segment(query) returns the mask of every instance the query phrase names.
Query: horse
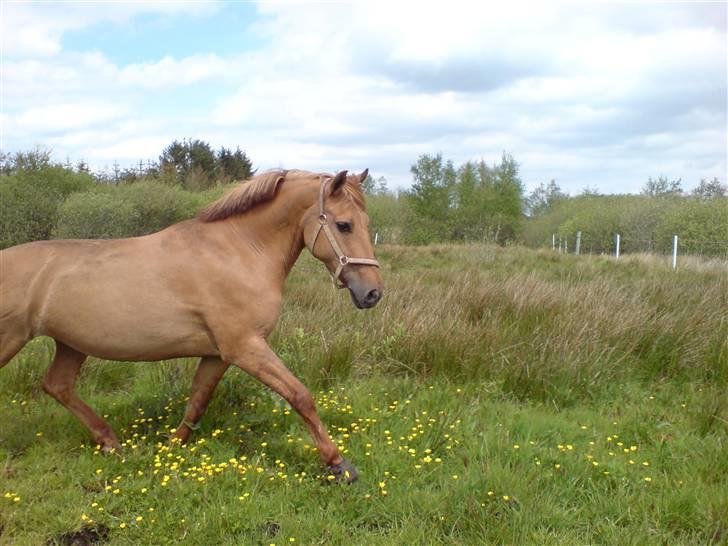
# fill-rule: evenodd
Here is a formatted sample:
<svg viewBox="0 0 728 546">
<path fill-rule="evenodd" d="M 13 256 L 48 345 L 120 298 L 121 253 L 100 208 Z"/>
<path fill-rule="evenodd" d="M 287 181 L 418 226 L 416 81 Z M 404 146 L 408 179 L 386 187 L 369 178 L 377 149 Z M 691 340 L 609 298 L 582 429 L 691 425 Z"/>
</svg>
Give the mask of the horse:
<svg viewBox="0 0 728 546">
<path fill-rule="evenodd" d="M 55 355 L 42 383 L 43 390 L 79 418 L 105 453 L 122 449 L 110 425 L 82 400 L 74 390 L 75 381 L 87 356 L 120 361 L 151 361 L 183 357 L 200 357 L 183 419 L 171 438 L 184 444 L 200 420 L 222 376 L 231 365 L 245 371 L 285 399 L 302 418 L 313 439 L 322 462 L 337 479 L 351 483 L 357 479 L 356 469 L 342 457 L 318 416 L 313 396 L 268 346 L 267 340 L 280 315 L 284 282 L 304 248 L 325 265 L 338 288 L 347 288 L 357 309 L 373 308 L 383 295 L 383 282 L 370 240 L 362 183 L 369 170 L 358 175 L 340 171 L 336 175 L 295 170 L 272 170 L 245 181 L 199 212 L 197 217 L 141 237 L 106 240 L 58 240 L 30 242 L 0 251 L 0 369 L 35 336 L 49 336 L 55 340 Z"/>
</svg>

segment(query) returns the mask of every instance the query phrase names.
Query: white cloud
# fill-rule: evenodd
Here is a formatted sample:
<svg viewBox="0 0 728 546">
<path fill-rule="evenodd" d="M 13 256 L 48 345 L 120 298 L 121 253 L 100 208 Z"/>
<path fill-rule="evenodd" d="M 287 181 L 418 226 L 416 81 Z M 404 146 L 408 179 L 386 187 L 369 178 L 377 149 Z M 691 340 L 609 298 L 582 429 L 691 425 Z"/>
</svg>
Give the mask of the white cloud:
<svg viewBox="0 0 728 546">
<path fill-rule="evenodd" d="M 53 133 L 61 131 L 71 131 L 81 128 L 85 128 L 107 123 L 112 120 L 118 119 L 127 113 L 124 107 L 101 103 L 78 103 L 63 103 L 51 104 L 30 108 L 18 115 L 14 121 L 25 130 Z"/>
<path fill-rule="evenodd" d="M 205 55 L 194 55 L 178 60 L 167 56 L 156 62 L 127 65 L 120 70 L 118 76 L 119 82 L 127 85 L 139 87 L 150 87 L 154 88 L 185 85 L 209 79 L 224 77 L 227 71 L 228 63 L 212 53 Z"/>
<path fill-rule="evenodd" d="M 42 138 L 64 155 L 82 155 L 89 162 L 131 161 L 154 156 L 173 138 L 191 137 L 207 139 L 214 145 L 243 146 L 259 167 L 353 168 L 368 166 L 401 187 L 409 182 L 409 166 L 419 154 L 439 152 L 458 161 L 483 158 L 492 161 L 508 150 L 522 163 L 524 180 L 531 185 L 554 177 L 572 192 L 594 184 L 616 191 L 637 191 L 647 176 L 662 172 L 692 182 L 703 176 L 726 177 L 726 50 L 725 5 L 535 3 L 372 3 L 260 4 L 260 17 L 250 30 L 260 41 L 256 49 L 225 54 L 212 51 L 117 66 L 101 52 L 72 53 L 59 50 L 63 32 L 105 20 L 120 23 L 163 11 L 198 10 L 207 15 L 221 6 L 202 4 L 114 4 L 114 9 L 41 8 L 33 4 L 14 7 L 10 26 L 23 27 L 24 36 L 13 30 L 3 42 L 18 38 L 3 66 L 5 143 L 21 147 Z M 185 86 L 194 86 L 197 97 L 183 96 Z"/>
<path fill-rule="evenodd" d="M 46 57 L 56 55 L 61 52 L 61 37 L 65 32 L 81 29 L 99 23 L 124 23 L 139 15 L 184 13 L 197 14 L 209 13 L 219 8 L 219 2 L 193 2 L 175 1 L 153 2 L 106 2 L 102 1 L 74 2 L 18 2 L 0 2 L 1 10 L 0 24 L 3 55 L 11 57 Z"/>
</svg>

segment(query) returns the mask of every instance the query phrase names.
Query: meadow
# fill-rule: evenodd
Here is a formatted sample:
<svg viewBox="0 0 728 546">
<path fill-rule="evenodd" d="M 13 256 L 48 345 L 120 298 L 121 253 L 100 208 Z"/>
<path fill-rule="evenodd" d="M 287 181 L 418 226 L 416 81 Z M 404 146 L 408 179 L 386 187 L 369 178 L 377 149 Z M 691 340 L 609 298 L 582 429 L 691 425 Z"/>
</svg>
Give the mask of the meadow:
<svg viewBox="0 0 728 546">
<path fill-rule="evenodd" d="M 283 314 L 270 342 L 281 357 L 315 394 L 320 413 L 331 434 L 360 472 L 360 481 L 350 486 L 334 483 L 323 472 L 302 423 L 285 402 L 239 371 L 229 370 L 197 432 L 186 446 L 170 444 L 167 437 L 181 418 L 195 362 L 123 363 L 88 360 L 79 382 L 79 394 L 108 419 L 124 443 L 123 453 L 104 457 L 91 443 L 85 429 L 64 409 L 41 391 L 41 381 L 53 351 L 48 339 L 35 339 L 0 374 L 0 544 L 339 544 L 343 545 L 484 544 L 728 544 L 728 271 L 725 262 L 684 259 L 674 272 L 666 259 L 647 256 L 578 257 L 521 248 L 477 245 L 435 245 L 422 247 L 384 246 L 377 248 L 387 288 L 382 302 L 373 311 L 357 312 L 345 292 L 334 290 L 322 266 L 304 254 L 288 281 Z"/>
</svg>

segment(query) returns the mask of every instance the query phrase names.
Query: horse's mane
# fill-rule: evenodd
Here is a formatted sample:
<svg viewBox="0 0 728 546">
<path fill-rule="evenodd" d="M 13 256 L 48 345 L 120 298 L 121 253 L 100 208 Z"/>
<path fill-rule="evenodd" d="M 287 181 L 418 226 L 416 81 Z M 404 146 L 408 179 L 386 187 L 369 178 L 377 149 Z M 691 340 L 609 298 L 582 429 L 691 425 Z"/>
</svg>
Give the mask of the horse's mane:
<svg viewBox="0 0 728 546">
<path fill-rule="evenodd" d="M 204 222 L 213 222 L 225 219 L 231 216 L 241 214 L 253 208 L 274 198 L 280 185 L 286 180 L 315 177 L 331 177 L 331 174 L 323 173 L 318 174 L 305 171 L 276 169 L 254 176 L 228 192 L 221 198 L 201 210 L 197 217 Z M 358 206 L 363 209 L 365 205 L 364 196 L 359 184 L 347 181 L 344 187 L 345 194 Z"/>
<path fill-rule="evenodd" d="M 224 219 L 236 214 L 240 214 L 260 204 L 271 200 L 275 195 L 279 185 L 286 178 L 287 170 L 272 170 L 251 178 L 229 191 L 221 198 L 199 211 L 198 218 L 204 222 L 212 222 Z"/>
</svg>

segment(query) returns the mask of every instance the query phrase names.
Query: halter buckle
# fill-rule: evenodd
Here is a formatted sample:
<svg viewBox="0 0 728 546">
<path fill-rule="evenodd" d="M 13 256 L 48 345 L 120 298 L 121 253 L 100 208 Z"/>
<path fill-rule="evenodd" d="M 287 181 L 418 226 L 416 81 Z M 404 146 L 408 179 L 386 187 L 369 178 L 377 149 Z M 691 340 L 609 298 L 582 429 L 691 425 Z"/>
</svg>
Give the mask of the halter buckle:
<svg viewBox="0 0 728 546">
<path fill-rule="evenodd" d="M 321 214 L 320 212 L 318 219 L 320 224 L 323 225 L 324 225 L 328 223 L 328 220 L 326 214 L 322 212 Z"/>
<path fill-rule="evenodd" d="M 342 255 L 340 256 L 339 257 L 339 261 L 341 265 L 342 266 L 346 266 L 349 262 L 348 256 Z"/>
</svg>

